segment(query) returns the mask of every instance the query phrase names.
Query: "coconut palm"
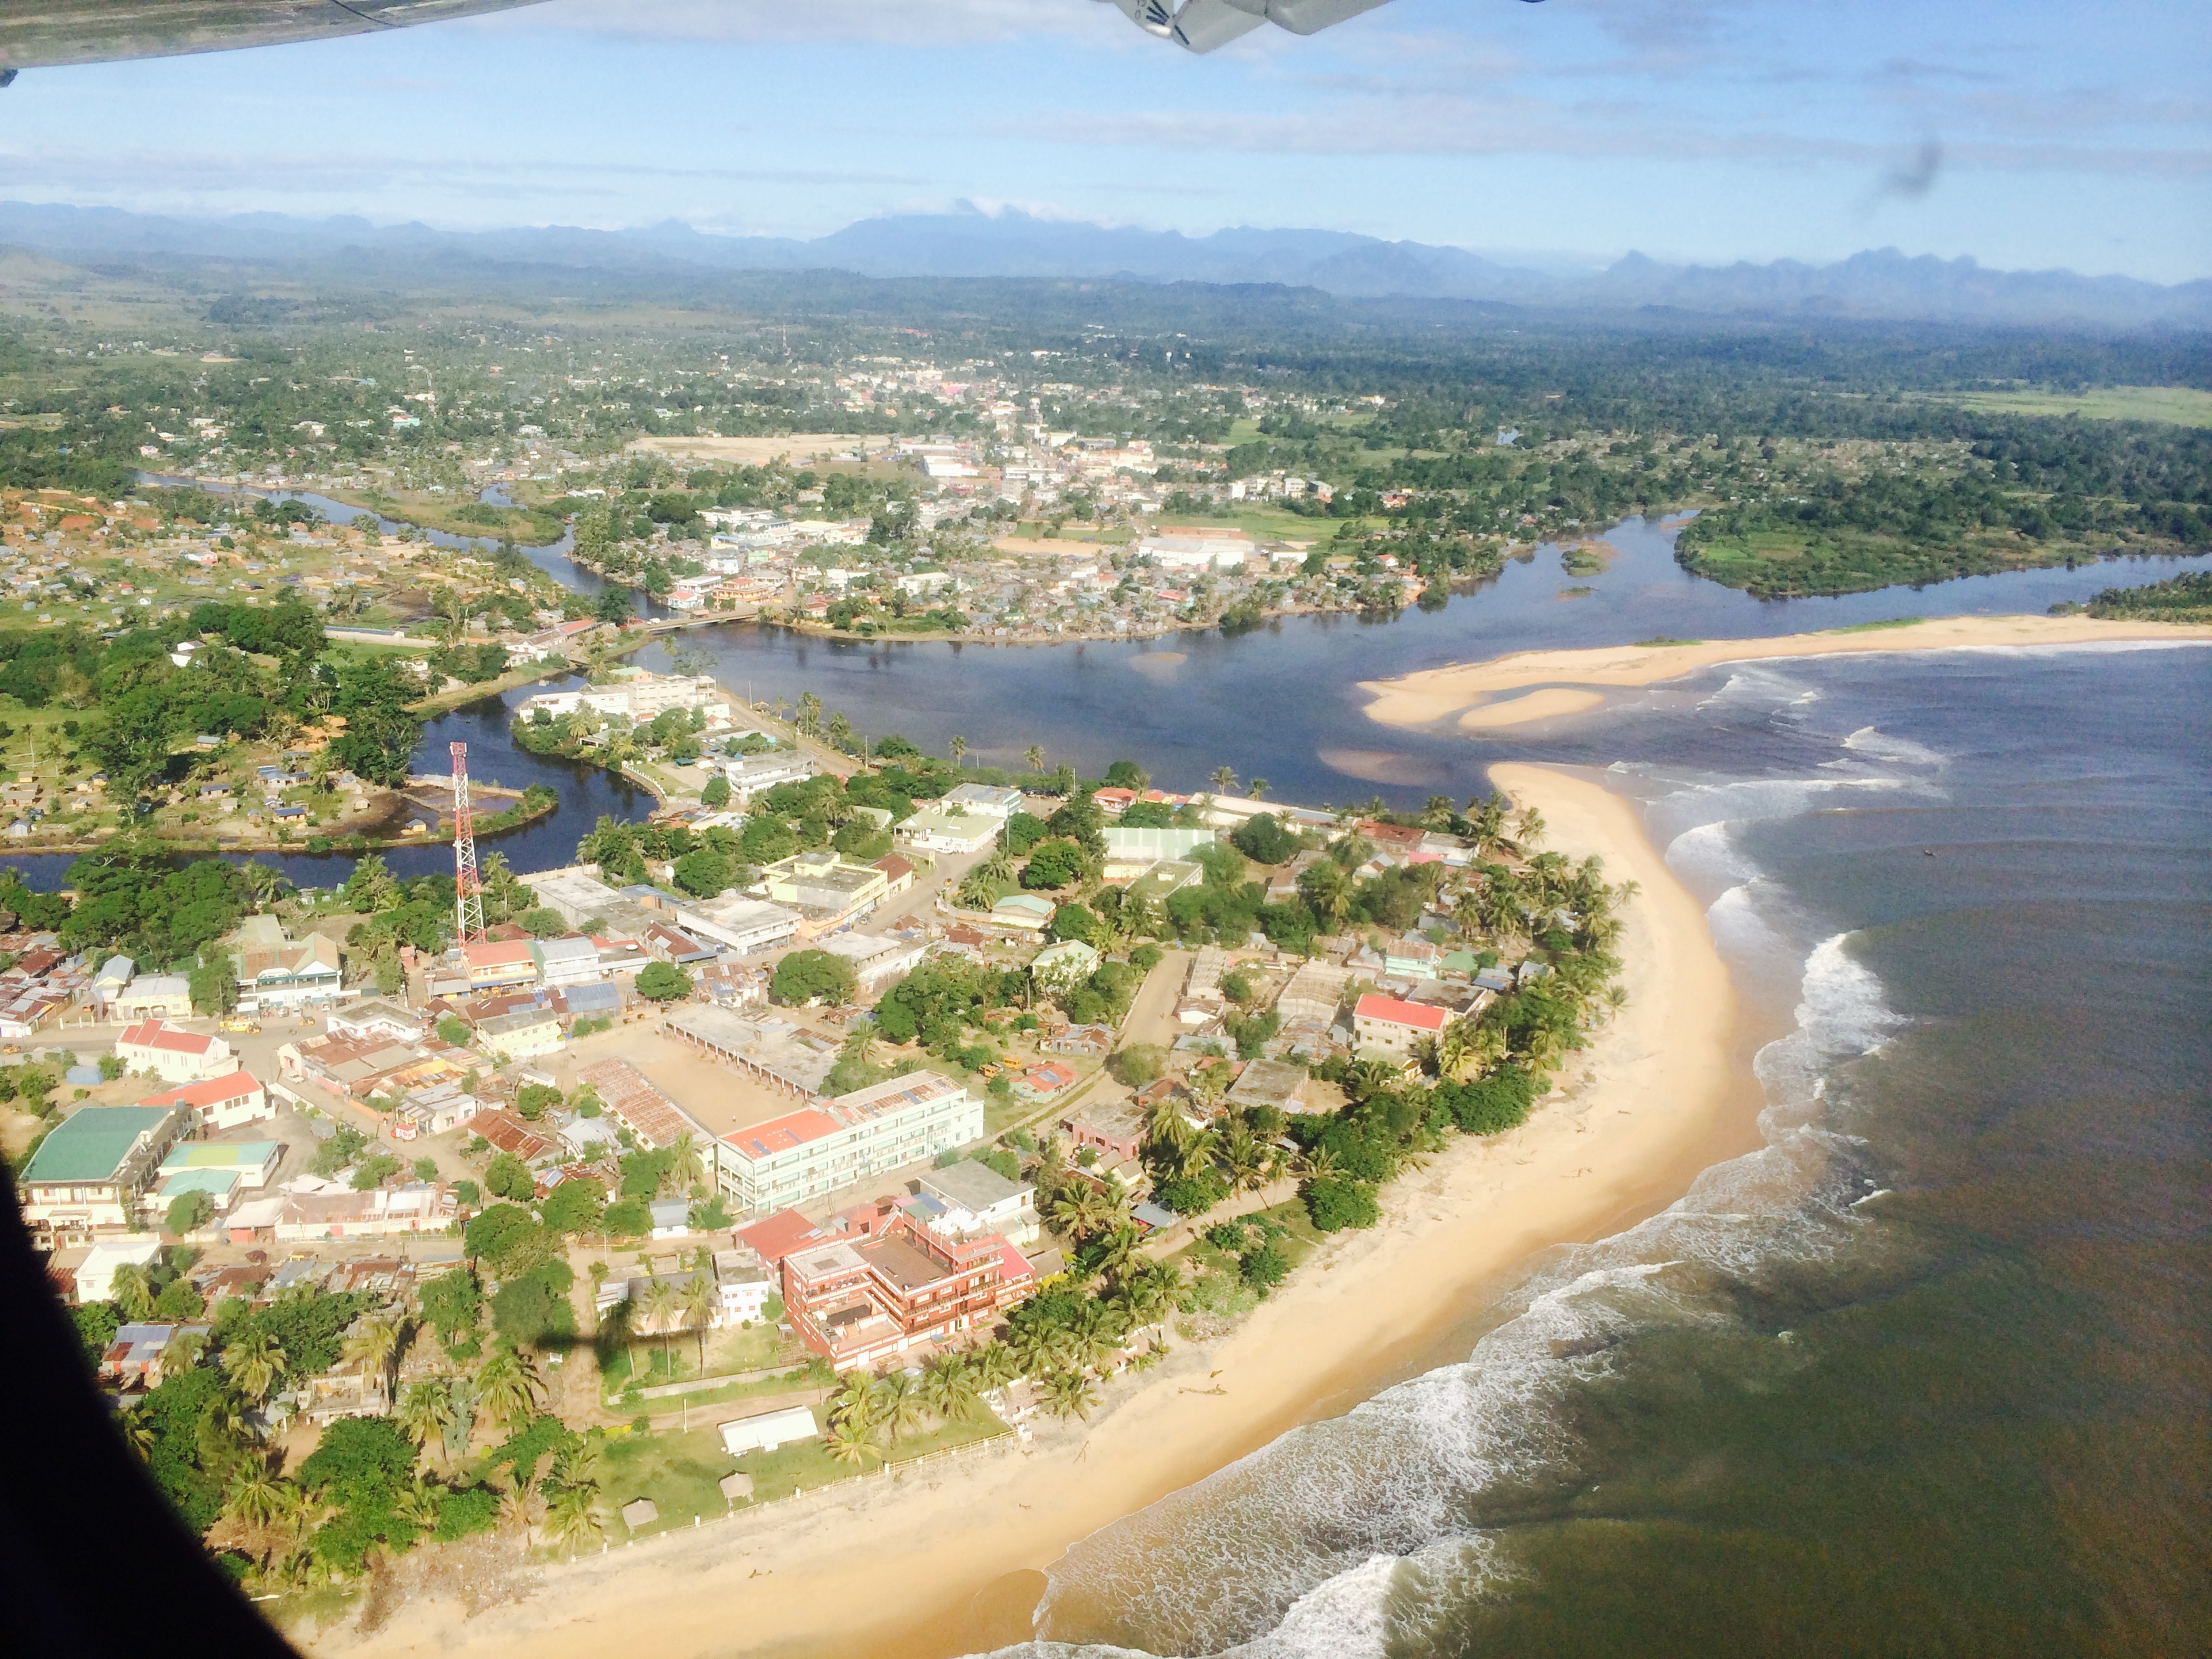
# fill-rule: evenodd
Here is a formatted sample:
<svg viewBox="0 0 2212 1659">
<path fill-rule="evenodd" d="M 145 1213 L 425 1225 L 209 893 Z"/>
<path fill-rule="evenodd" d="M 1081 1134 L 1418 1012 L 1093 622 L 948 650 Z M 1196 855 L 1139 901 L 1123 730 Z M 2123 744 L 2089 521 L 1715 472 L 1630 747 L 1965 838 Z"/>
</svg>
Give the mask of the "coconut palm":
<svg viewBox="0 0 2212 1659">
<path fill-rule="evenodd" d="M 669 1361 L 669 1339 L 679 1299 L 678 1288 L 666 1279 L 656 1278 L 649 1286 L 643 1304 L 647 1319 L 662 1336 L 665 1366 L 672 1372 L 672 1361 Z"/>
<path fill-rule="evenodd" d="M 554 1453 L 550 1468 L 551 1477 L 563 1488 L 587 1487 L 595 1488 L 599 1486 L 602 1455 L 600 1443 L 584 1435 L 571 1435 Z"/>
<path fill-rule="evenodd" d="M 599 1490 L 595 1485 L 565 1486 L 555 1492 L 547 1505 L 546 1520 L 547 1534 L 557 1544 L 566 1545 L 573 1554 L 578 1547 L 604 1538 L 605 1526 L 598 1510 Z"/>
<path fill-rule="evenodd" d="M 926 1364 L 919 1391 L 924 1403 L 941 1421 L 970 1421 L 981 1409 L 974 1366 L 966 1359 L 957 1354 L 942 1354 Z"/>
<path fill-rule="evenodd" d="M 197 1367 L 210 1340 L 206 1330 L 185 1329 L 175 1332 L 160 1356 L 160 1372 L 163 1378 L 184 1375 Z"/>
<path fill-rule="evenodd" d="M 1047 1408 L 1058 1417 L 1085 1419 L 1097 1404 L 1098 1396 L 1089 1379 L 1079 1372 L 1066 1371 L 1053 1375 L 1045 1386 Z"/>
<path fill-rule="evenodd" d="M 224 1492 L 221 1511 L 225 1518 L 245 1526 L 258 1528 L 272 1526 L 283 1516 L 285 1506 L 283 1483 L 274 1478 L 267 1464 L 256 1459 L 243 1465 L 232 1478 Z"/>
<path fill-rule="evenodd" d="M 1272 1164 L 1270 1151 L 1243 1120 L 1231 1120 L 1221 1137 L 1221 1156 L 1234 1187 L 1239 1190 L 1255 1193 L 1266 1183 Z"/>
<path fill-rule="evenodd" d="M 1269 780 L 1260 776 L 1255 776 L 1247 781 L 1246 792 L 1249 798 L 1256 800 L 1262 799 L 1272 787 Z"/>
<path fill-rule="evenodd" d="M 501 1346 L 488 1358 L 477 1375 L 478 1395 L 484 1412 L 502 1429 L 511 1434 L 527 1425 L 537 1409 L 543 1386 L 534 1362 L 520 1350 Z"/>
<path fill-rule="evenodd" d="M 526 1550 L 532 1544 L 536 1523 L 544 1515 L 545 1504 L 533 1477 L 520 1471 L 502 1470 L 493 1477 L 493 1483 L 500 1490 L 499 1518 L 500 1525 L 520 1532 Z"/>
<path fill-rule="evenodd" d="M 1216 792 L 1221 793 L 1227 793 L 1234 788 L 1237 780 L 1237 775 L 1232 768 L 1225 764 L 1217 768 L 1209 779 Z"/>
<path fill-rule="evenodd" d="M 1095 1299 L 1085 1302 L 1073 1321 L 1066 1328 L 1079 1365 L 1101 1370 L 1118 1349 L 1127 1328 L 1125 1317 L 1116 1308 Z"/>
<path fill-rule="evenodd" d="M 142 1461 L 149 1460 L 155 1437 L 142 1401 L 125 1408 L 117 1414 L 118 1425 L 126 1442 Z"/>
<path fill-rule="evenodd" d="M 362 1317 L 343 1341 L 340 1352 L 347 1361 L 361 1364 L 364 1372 L 388 1381 L 389 1370 L 400 1347 L 403 1333 L 403 1320 L 394 1310 L 382 1310 Z"/>
<path fill-rule="evenodd" d="M 679 1193 L 688 1192 L 704 1184 L 705 1177 L 702 1149 L 696 1137 L 688 1131 L 678 1134 L 669 1148 L 670 1158 L 663 1176 L 662 1186 Z"/>
<path fill-rule="evenodd" d="M 1327 1180 L 1334 1176 L 1338 1167 L 1338 1158 L 1330 1148 L 1322 1146 L 1304 1150 L 1294 1157 L 1292 1169 L 1304 1178 L 1311 1181 Z"/>
<path fill-rule="evenodd" d="M 1176 1173 L 1182 1179 L 1193 1178 L 1211 1167 L 1219 1150 L 1219 1135 L 1208 1128 L 1195 1133 L 1177 1151 Z"/>
<path fill-rule="evenodd" d="M 1547 831 L 1547 825 L 1539 810 L 1533 805 L 1522 809 L 1514 820 L 1515 838 L 1523 850 L 1540 843 Z"/>
<path fill-rule="evenodd" d="M 1098 1269 L 1102 1274 L 1118 1279 L 1125 1276 L 1133 1263 L 1140 1258 L 1143 1236 L 1133 1224 L 1124 1222 L 1104 1235 L 1100 1243 Z"/>
<path fill-rule="evenodd" d="M 950 751 L 957 768 L 963 764 L 969 748 L 968 742 L 964 736 L 956 735 L 950 741 Z"/>
<path fill-rule="evenodd" d="M 876 1378 L 864 1371 L 856 1371 L 848 1376 L 833 1401 L 830 1414 L 833 1424 L 848 1424 L 872 1436 L 880 1421 Z"/>
<path fill-rule="evenodd" d="M 884 1455 L 876 1443 L 872 1431 L 859 1423 L 848 1420 L 834 1420 L 822 1437 L 824 1448 L 831 1456 L 857 1469 L 864 1468 L 870 1460 L 880 1460 Z"/>
<path fill-rule="evenodd" d="M 1078 1238 L 1085 1238 L 1109 1229 L 1118 1217 L 1118 1207 L 1085 1182 L 1064 1195 L 1056 1207 L 1057 1218 Z"/>
<path fill-rule="evenodd" d="M 684 1322 L 692 1328 L 697 1339 L 700 1371 L 704 1374 L 704 1335 L 720 1304 L 720 1293 L 714 1282 L 706 1272 L 695 1271 L 678 1297 Z"/>
<path fill-rule="evenodd" d="M 1032 744 L 1024 751 L 1024 760 L 1033 775 L 1043 773 L 1046 757 L 1046 752 L 1041 745 Z"/>
<path fill-rule="evenodd" d="M 877 1420 L 886 1431 L 889 1440 L 894 1444 L 918 1427 L 927 1405 L 913 1380 L 902 1371 L 895 1371 L 881 1379 L 877 1385 Z"/>
<path fill-rule="evenodd" d="M 1015 879 L 1015 869 L 1012 854 L 1001 844 L 995 848 L 991 854 L 977 869 L 976 873 L 985 880 L 996 885 L 1003 886 Z"/>
<path fill-rule="evenodd" d="M 114 1268 L 111 1279 L 111 1295 L 125 1322 L 142 1322 L 150 1314 L 153 1298 L 144 1269 L 137 1264 L 126 1263 Z"/>
<path fill-rule="evenodd" d="M 421 1450 L 427 1451 L 433 1438 L 442 1440 L 453 1414 L 450 1379 L 432 1376 L 410 1384 L 401 1393 L 393 1415 L 404 1435 Z"/>
<path fill-rule="evenodd" d="M 1449 1023 L 1437 1043 L 1439 1074 L 1451 1080 L 1462 1081 L 1485 1073 L 1504 1058 L 1507 1042 L 1503 1030 L 1493 1024 L 1483 1024 L 1463 1016 Z"/>
<path fill-rule="evenodd" d="M 1002 1389 L 1011 1382 L 1018 1373 L 1014 1357 L 1004 1343 L 992 1340 L 975 1351 L 970 1359 L 971 1373 L 979 1389 L 988 1391 Z"/>
<path fill-rule="evenodd" d="M 971 872 L 964 879 L 957 892 L 957 902 L 962 908 L 972 910 L 988 910 L 999 897 L 998 890 L 981 869 Z"/>
</svg>

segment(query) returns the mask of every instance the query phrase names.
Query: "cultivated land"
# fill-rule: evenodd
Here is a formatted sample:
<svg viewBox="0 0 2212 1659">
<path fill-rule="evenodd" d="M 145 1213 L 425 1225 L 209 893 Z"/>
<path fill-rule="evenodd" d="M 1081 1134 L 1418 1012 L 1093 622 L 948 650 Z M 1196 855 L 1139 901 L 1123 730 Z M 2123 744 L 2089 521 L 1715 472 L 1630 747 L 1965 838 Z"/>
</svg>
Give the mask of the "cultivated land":
<svg viewBox="0 0 2212 1659">
<path fill-rule="evenodd" d="M 2034 391 L 1979 392 L 1945 397 L 1942 400 L 1973 410 L 2027 416 L 2078 416 L 2084 419 L 2154 422 L 2194 427 L 2212 427 L 2212 391 L 2181 386 L 2118 386 L 2072 392 Z"/>
<path fill-rule="evenodd" d="M 2102 621 L 2084 617 L 2016 617 L 1931 619 L 1889 626 L 1782 637 L 1522 653 L 1480 663 L 1430 670 L 1392 680 L 1362 683 L 1373 699 L 1365 710 L 1370 719 L 1392 726 L 1427 726 L 1457 714 L 1462 729 L 1479 730 L 1591 710 L 1603 702 L 1601 690 L 1649 686 L 1723 663 L 1796 657 L 2143 641 L 2212 641 L 2212 625 Z"/>
<path fill-rule="evenodd" d="M 1458 1139 L 1429 1167 L 1387 1189 L 1381 1227 L 1324 1241 L 1305 1268 L 1218 1343 L 1186 1345 L 1158 1370 L 1116 1384 L 1091 1424 L 1040 1426 L 1033 1449 L 897 1477 L 843 1482 L 802 1504 L 544 1571 L 527 1598 L 458 1623 L 444 1602 L 418 1601 L 366 1641 L 334 1634 L 312 1644 L 317 1654 L 521 1656 L 535 1659 L 603 1659 L 611 1638 L 638 1651 L 842 1656 L 859 1651 L 933 1659 L 1026 1638 L 1042 1569 L 1087 1534 L 1237 1459 L 1298 1422 L 1340 1412 L 1396 1379 L 1465 1353 L 1464 1320 L 1486 1291 L 1549 1245 L 1602 1237 L 1676 1200 L 1705 1167 L 1757 1145 L 1751 1034 L 1739 1029 L 1735 995 L 1695 900 L 1677 883 L 1627 804 L 1589 779 L 1545 767 L 1493 768 L 1493 781 L 1546 816 L 1551 844 L 1643 884 L 1620 945 L 1632 998 L 1554 1096 L 1520 1128 L 1493 1138 Z"/>
</svg>

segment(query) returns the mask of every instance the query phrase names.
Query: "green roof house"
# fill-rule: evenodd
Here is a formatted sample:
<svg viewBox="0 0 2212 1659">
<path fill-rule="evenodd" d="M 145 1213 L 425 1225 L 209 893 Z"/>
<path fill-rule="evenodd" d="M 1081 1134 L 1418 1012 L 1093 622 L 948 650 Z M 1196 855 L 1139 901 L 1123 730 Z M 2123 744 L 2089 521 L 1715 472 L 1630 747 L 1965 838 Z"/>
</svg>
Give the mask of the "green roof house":
<svg viewBox="0 0 2212 1659">
<path fill-rule="evenodd" d="M 191 1115 L 171 1107 L 84 1107 L 48 1133 L 23 1171 L 20 1184 L 26 1220 L 39 1240 L 49 1248 L 129 1226 L 139 1200 L 151 1184 L 162 1158 L 184 1133 Z"/>
</svg>

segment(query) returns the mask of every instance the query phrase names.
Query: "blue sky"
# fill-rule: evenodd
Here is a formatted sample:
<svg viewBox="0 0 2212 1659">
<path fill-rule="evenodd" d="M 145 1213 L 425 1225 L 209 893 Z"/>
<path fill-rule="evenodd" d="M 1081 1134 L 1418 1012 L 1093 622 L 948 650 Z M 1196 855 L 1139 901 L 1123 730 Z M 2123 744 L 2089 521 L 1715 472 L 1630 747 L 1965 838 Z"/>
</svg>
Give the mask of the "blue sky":
<svg viewBox="0 0 2212 1659">
<path fill-rule="evenodd" d="M 349 214 L 460 228 L 559 223 L 612 228 L 679 217 L 707 229 L 811 236 L 882 211 L 945 210 L 962 202 L 1199 233 L 1228 224 L 1325 227 L 1520 255 L 1831 260 L 1869 246 L 2175 281 L 2212 276 L 2212 33 L 2203 0 L 1400 0 L 1309 40 L 1267 28 L 1204 58 L 1145 36 L 1097 0 L 556 0 L 499 16 L 308 46 L 24 74 L 0 99 L 0 198 L 106 204 L 149 212 Z"/>
</svg>

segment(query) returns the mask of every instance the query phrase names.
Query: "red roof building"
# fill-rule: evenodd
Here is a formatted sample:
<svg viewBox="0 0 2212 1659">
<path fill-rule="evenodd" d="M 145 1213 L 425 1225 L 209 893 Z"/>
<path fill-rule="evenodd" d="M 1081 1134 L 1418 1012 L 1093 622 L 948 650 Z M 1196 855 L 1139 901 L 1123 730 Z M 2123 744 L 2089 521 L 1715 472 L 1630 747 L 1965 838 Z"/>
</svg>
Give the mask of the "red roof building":
<svg viewBox="0 0 2212 1659">
<path fill-rule="evenodd" d="M 1407 1002 L 1372 993 L 1359 999 L 1354 1008 L 1354 1034 L 1356 1048 L 1376 1048 L 1397 1056 L 1408 1056 L 1419 1042 L 1438 1036 L 1453 1017 L 1450 1010 L 1435 1005 Z"/>
</svg>

